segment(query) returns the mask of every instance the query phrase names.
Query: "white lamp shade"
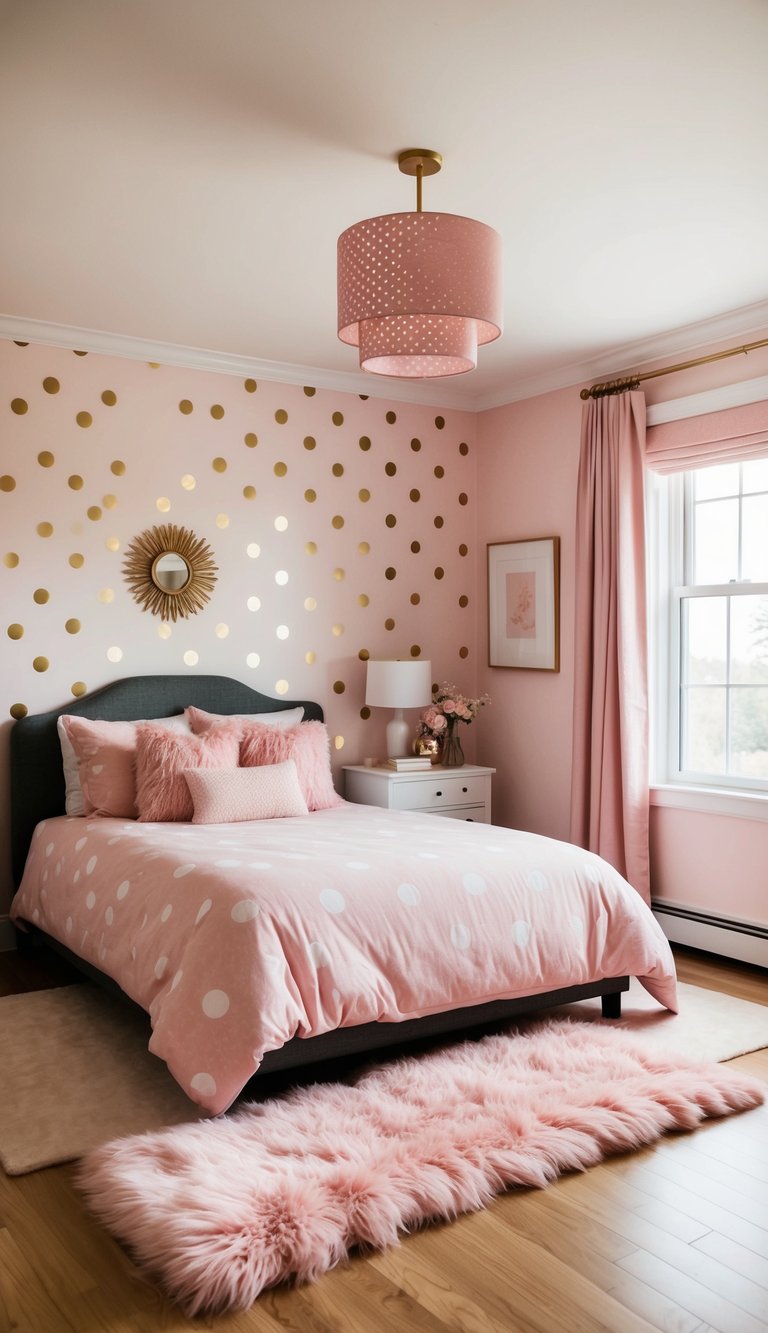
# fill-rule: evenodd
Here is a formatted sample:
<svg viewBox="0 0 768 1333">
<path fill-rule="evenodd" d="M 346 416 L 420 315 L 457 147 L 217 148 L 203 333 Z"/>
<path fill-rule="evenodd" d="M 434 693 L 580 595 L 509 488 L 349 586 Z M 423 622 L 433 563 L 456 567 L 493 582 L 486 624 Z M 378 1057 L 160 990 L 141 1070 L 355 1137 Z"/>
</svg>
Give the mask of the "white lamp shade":
<svg viewBox="0 0 768 1333">
<path fill-rule="evenodd" d="M 386 707 L 398 709 L 424 707 L 432 700 L 432 670 L 430 661 L 416 660 L 369 660 L 367 666 L 366 693 L 365 699 L 366 705 L 374 707 Z"/>
</svg>

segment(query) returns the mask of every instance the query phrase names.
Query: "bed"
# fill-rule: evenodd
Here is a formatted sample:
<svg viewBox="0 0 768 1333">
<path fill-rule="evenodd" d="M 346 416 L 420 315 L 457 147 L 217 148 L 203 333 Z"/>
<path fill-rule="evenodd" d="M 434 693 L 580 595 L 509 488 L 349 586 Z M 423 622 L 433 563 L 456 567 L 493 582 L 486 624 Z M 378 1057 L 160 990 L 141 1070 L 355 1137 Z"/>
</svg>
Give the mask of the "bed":
<svg viewBox="0 0 768 1333">
<path fill-rule="evenodd" d="M 448 1033 L 590 996 L 602 996 L 604 1016 L 617 1017 L 632 974 L 665 1006 L 676 1008 L 674 965 L 666 938 L 637 894 L 602 859 L 573 846 L 513 830 L 345 803 L 280 818 L 198 824 L 67 815 L 58 722 L 60 715 L 113 722 L 180 717 L 189 706 L 220 715 L 257 715 L 265 723 L 285 709 L 303 708 L 303 723 L 322 724 L 323 710 L 315 702 L 274 700 L 235 680 L 213 676 L 147 676 L 120 680 L 51 712 L 18 720 L 11 733 L 12 853 L 17 891 L 10 914 L 23 936 L 38 935 L 99 983 L 118 988 L 151 1015 L 151 1046 L 190 1097 L 214 1115 L 228 1108 L 252 1076 Z"/>
</svg>

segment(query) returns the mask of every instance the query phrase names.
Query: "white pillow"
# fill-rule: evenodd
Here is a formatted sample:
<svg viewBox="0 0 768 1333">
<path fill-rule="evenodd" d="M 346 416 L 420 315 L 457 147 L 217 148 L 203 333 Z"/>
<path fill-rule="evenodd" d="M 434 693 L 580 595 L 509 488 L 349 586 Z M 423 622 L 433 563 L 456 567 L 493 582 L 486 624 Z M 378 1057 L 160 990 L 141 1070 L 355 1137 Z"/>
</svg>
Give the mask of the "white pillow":
<svg viewBox="0 0 768 1333">
<path fill-rule="evenodd" d="M 222 769 L 187 769 L 183 774 L 191 793 L 194 809 L 193 824 L 219 824 L 289 817 L 308 814 L 308 808 L 301 790 L 295 761 L 289 760 L 254 768 Z"/>
<path fill-rule="evenodd" d="M 299 724 L 305 715 L 303 706 L 270 712 L 253 714 L 223 714 L 211 713 L 191 705 L 185 709 L 184 716 L 194 734 L 203 734 L 213 726 L 223 723 L 232 722 L 247 724 L 255 721 L 267 726 L 281 728 L 289 728 Z"/>
<path fill-rule="evenodd" d="M 61 715 L 57 720 L 57 730 L 62 753 L 63 769 L 65 784 L 65 811 L 68 816 L 83 816 L 85 812 L 85 804 L 79 774 L 80 762 L 66 731 L 63 720 L 65 715 Z M 161 723 L 170 730 L 189 735 L 191 730 L 184 714 L 173 717 L 156 719 L 143 719 L 132 721 L 136 728 L 142 721 L 155 721 Z"/>
</svg>

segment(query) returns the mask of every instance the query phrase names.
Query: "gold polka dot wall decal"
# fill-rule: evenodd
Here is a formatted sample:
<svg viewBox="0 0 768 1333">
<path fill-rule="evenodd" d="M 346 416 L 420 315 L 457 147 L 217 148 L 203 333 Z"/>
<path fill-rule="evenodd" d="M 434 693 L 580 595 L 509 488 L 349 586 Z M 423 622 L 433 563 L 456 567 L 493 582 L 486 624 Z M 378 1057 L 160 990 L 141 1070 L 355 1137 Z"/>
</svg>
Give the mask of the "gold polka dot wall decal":
<svg viewBox="0 0 768 1333">
<path fill-rule="evenodd" d="M 340 680 L 336 680 L 333 684 L 333 689 L 334 693 L 339 694 L 343 694 L 345 691 L 345 683 Z"/>
<path fill-rule="evenodd" d="M 123 650 L 118 646 L 110 646 L 107 651 L 106 655 L 108 660 L 113 663 L 117 663 L 121 661 L 123 656 Z"/>
<path fill-rule="evenodd" d="M 75 418 L 78 425 L 82 428 L 89 428 L 92 424 L 93 418 L 90 412 L 84 410 L 77 413 Z"/>
<path fill-rule="evenodd" d="M 357 549 L 359 554 L 366 555 L 370 553 L 370 544 L 366 541 L 361 541 L 358 545 Z"/>
<path fill-rule="evenodd" d="M 384 626 L 387 631 L 392 631 L 395 627 L 396 623 L 393 617 L 389 617 L 384 621 Z"/>
<path fill-rule="evenodd" d="M 418 554 L 421 549 L 421 544 L 417 539 L 411 542 L 410 548 L 413 554 Z"/>
<path fill-rule="evenodd" d="M 274 415 L 275 421 L 279 424 L 286 424 L 288 420 L 288 414 L 286 410 L 281 408 L 276 410 Z"/>
<path fill-rule="evenodd" d="M 26 347 L 30 344 L 26 341 L 14 340 L 14 345 L 21 347 Z"/>
<path fill-rule="evenodd" d="M 113 536 L 106 539 L 105 543 L 106 549 L 114 553 L 120 550 L 120 542 L 118 538 Z"/>
<path fill-rule="evenodd" d="M 227 461 L 222 457 L 217 457 L 212 460 L 212 468 L 215 472 L 222 473 L 226 471 L 227 467 Z"/>
<path fill-rule="evenodd" d="M 50 665 L 50 662 L 48 658 L 44 656 L 36 656 L 32 662 L 33 669 L 38 673 L 42 673 L 48 670 Z"/>
<path fill-rule="evenodd" d="M 57 378 L 51 376 L 43 378 L 42 385 L 45 392 L 49 394 L 57 394 L 60 390 L 60 383 Z"/>
<path fill-rule="evenodd" d="M 13 491 L 16 486 L 16 480 L 11 476 L 7 474 L 0 476 L 0 491 L 8 493 Z"/>
<path fill-rule="evenodd" d="M 117 402 L 117 396 L 115 392 L 109 389 L 103 391 L 101 395 L 101 401 L 108 406 L 114 406 Z"/>
<path fill-rule="evenodd" d="M 415 645 L 411 645 L 410 652 L 411 657 L 418 658 L 421 652 L 421 647 L 417 644 L 413 644 Z"/>
<path fill-rule="evenodd" d="M 65 626 L 64 625 L 66 632 L 72 635 L 79 633 L 82 627 L 80 619 L 75 618 L 66 619 Z"/>
<path fill-rule="evenodd" d="M 445 425 L 445 419 L 439 415 L 435 417 L 435 425 L 438 430 L 442 430 Z"/>
<path fill-rule="evenodd" d="M 103 506 L 107 509 L 112 509 L 116 507 L 118 502 L 117 497 L 113 494 L 110 493 L 103 496 L 102 499 Z"/>
<path fill-rule="evenodd" d="M 363 661 L 368 661 L 370 657 L 370 653 L 368 649 L 363 648 L 358 651 L 358 658 Z"/>
<path fill-rule="evenodd" d="M 304 386 L 303 389 L 304 394 L 309 397 L 316 395 L 316 388 L 311 386 Z"/>
<path fill-rule="evenodd" d="M 14 398 L 11 402 L 11 410 L 18 415 L 23 415 L 27 413 L 28 409 L 28 404 L 23 398 Z"/>
<path fill-rule="evenodd" d="M 341 624 L 336 623 L 332 627 L 332 633 L 334 637 L 339 637 L 343 636 L 345 627 Z"/>
<path fill-rule="evenodd" d="M 219 420 L 223 418 L 225 414 L 225 410 L 221 404 L 215 404 L 210 407 L 210 414 L 212 418 Z"/>
<path fill-rule="evenodd" d="M 395 463 L 390 461 L 385 464 L 385 472 L 387 476 L 391 477 L 395 476 L 397 471 L 397 467 Z"/>
<path fill-rule="evenodd" d="M 415 592 L 410 595 L 410 600 L 411 604 L 416 605 L 420 604 L 421 598 L 419 592 Z"/>
<path fill-rule="evenodd" d="M 87 508 L 87 517 L 94 522 L 99 521 L 102 517 L 102 509 L 98 506 L 93 505 Z"/>
<path fill-rule="evenodd" d="M 220 639 L 224 639 L 229 636 L 230 629 L 228 625 L 222 622 L 216 625 L 215 630 L 215 635 Z"/>
<path fill-rule="evenodd" d="M 344 421 L 344 417 L 342 411 L 334 411 L 332 415 L 332 421 L 335 426 L 341 426 Z"/>
<path fill-rule="evenodd" d="M 150 369 L 159 369 L 161 363 L 150 361 L 146 363 Z"/>
<path fill-rule="evenodd" d="M 359 446 L 362 451 L 366 451 L 370 450 L 371 446 L 371 439 L 367 436 L 361 436 L 359 439 Z"/>
<path fill-rule="evenodd" d="M 359 594 L 357 598 L 357 602 L 360 607 L 368 607 L 370 600 L 367 594 Z"/>
<path fill-rule="evenodd" d="M 15 703 L 10 707 L 9 712 L 10 716 L 16 720 L 18 720 L 27 716 L 28 710 L 27 706 L 22 703 Z"/>
<path fill-rule="evenodd" d="M 461 646 L 459 650 L 459 657 L 463 659 L 467 658 L 469 654 L 469 648 L 465 646 Z"/>
<path fill-rule="evenodd" d="M 183 398 L 178 404 L 179 410 L 182 414 L 187 415 L 191 414 L 194 410 L 192 401 Z"/>
<path fill-rule="evenodd" d="M 119 459 L 114 459 L 110 465 L 111 472 L 116 476 L 123 476 L 126 471 L 126 465 L 124 461 Z"/>
<path fill-rule="evenodd" d="M 441 465 L 437 465 L 434 469 L 434 474 L 436 478 L 440 479 L 444 477 L 445 473 L 444 467 Z"/>
<path fill-rule="evenodd" d="M 445 570 L 439 566 L 434 569 L 434 576 L 436 580 L 441 580 L 444 576 Z"/>
<path fill-rule="evenodd" d="M 458 600 L 459 607 L 465 608 L 469 603 L 469 599 L 467 595 L 461 595 Z"/>
<path fill-rule="evenodd" d="M 410 444 L 412 451 L 417 452 L 421 450 L 421 441 L 415 437 L 411 439 Z"/>
<path fill-rule="evenodd" d="M 316 555 L 318 550 L 317 543 L 313 541 L 309 541 L 305 543 L 305 553 L 309 555 Z"/>
<path fill-rule="evenodd" d="M 37 525 L 36 530 L 39 536 L 43 538 L 48 538 L 54 533 L 54 527 L 50 522 L 44 521 Z"/>
<path fill-rule="evenodd" d="M 344 466 L 340 463 L 334 463 L 332 466 L 332 474 L 336 477 L 340 477 L 344 475 Z"/>
<path fill-rule="evenodd" d="M 40 465 L 45 468 L 49 468 L 54 465 L 55 459 L 53 453 L 47 451 L 41 451 L 37 456 L 37 460 Z"/>
<path fill-rule="evenodd" d="M 257 391 L 258 386 L 257 381 L 252 378 L 247 378 L 244 382 L 244 387 L 247 393 L 253 393 Z"/>
<path fill-rule="evenodd" d="M 468 503 L 468 498 L 467 494 L 462 492 L 458 497 L 459 504 L 463 506 Z"/>
<path fill-rule="evenodd" d="M 260 655 L 255 652 L 249 652 L 246 657 L 246 662 L 247 666 L 253 669 L 257 668 L 260 663 Z"/>
<path fill-rule="evenodd" d="M 342 581 L 345 577 L 345 570 L 339 567 L 334 569 L 333 574 L 334 580 L 338 582 Z"/>
<path fill-rule="evenodd" d="M 280 461 L 275 464 L 273 469 L 274 473 L 277 477 L 283 477 L 287 474 L 288 468 L 286 462 Z"/>
<path fill-rule="evenodd" d="M 304 448 L 308 451 L 313 451 L 316 447 L 316 440 L 313 436 L 309 435 L 304 437 L 303 444 Z"/>
<path fill-rule="evenodd" d="M 459 445 L 459 453 L 463 456 L 467 456 L 469 452 L 469 445 L 465 442 L 461 442 Z"/>
<path fill-rule="evenodd" d="M 87 692 L 87 684 L 82 681 L 75 681 L 70 688 L 72 696 L 80 697 Z"/>
<path fill-rule="evenodd" d="M 15 552 L 7 552 L 2 559 L 6 568 L 17 568 L 19 564 L 19 555 Z"/>
<path fill-rule="evenodd" d="M 468 553 L 469 548 L 465 543 L 461 543 L 458 548 L 459 556 L 465 557 Z"/>
<path fill-rule="evenodd" d="M 282 624 L 277 626 L 275 631 L 276 637 L 282 641 L 287 640 L 290 636 L 290 628 L 286 625 Z"/>
<path fill-rule="evenodd" d="M 161 512 L 168 512 L 171 508 L 171 502 L 169 498 L 165 496 L 161 496 L 156 499 L 156 508 Z"/>
<path fill-rule="evenodd" d="M 388 528 L 393 528 L 397 525 L 397 520 L 395 515 L 390 513 L 386 515 L 385 519 L 385 523 Z"/>
<path fill-rule="evenodd" d="M 50 594 L 48 590 L 44 588 L 37 588 L 33 594 L 33 599 L 36 604 L 40 605 L 44 605 L 50 600 Z"/>
<path fill-rule="evenodd" d="M 421 499 L 421 494 L 419 490 L 415 488 L 412 488 L 409 493 L 409 497 L 412 502 L 416 503 Z"/>
<path fill-rule="evenodd" d="M 180 483 L 183 488 L 188 491 L 194 490 L 196 486 L 196 477 L 192 474 L 185 474 L 180 478 Z"/>
<path fill-rule="evenodd" d="M 395 412 L 389 409 L 386 414 L 386 420 L 388 424 L 393 424 L 397 421 L 397 416 Z"/>
<path fill-rule="evenodd" d="M 199 661 L 199 655 L 197 651 L 193 650 L 186 650 L 183 655 L 183 660 L 186 665 L 191 666 L 197 665 Z"/>
<path fill-rule="evenodd" d="M 255 448 L 258 444 L 258 436 L 252 432 L 248 432 L 244 437 L 244 443 L 250 448 Z"/>
<path fill-rule="evenodd" d="M 286 586 L 289 581 L 289 575 L 287 571 L 280 569 L 275 572 L 275 581 L 278 586 Z"/>
<path fill-rule="evenodd" d="M 284 679 L 278 679 L 275 683 L 275 692 L 279 695 L 284 695 L 288 693 L 289 689 L 289 682 Z"/>
<path fill-rule="evenodd" d="M 304 609 L 310 612 L 316 610 L 317 606 L 317 602 L 315 598 L 310 596 L 304 599 Z"/>
<path fill-rule="evenodd" d="M 370 500 L 371 496 L 371 492 L 366 488 L 361 488 L 358 493 L 358 498 L 362 503 L 366 503 Z"/>
<path fill-rule="evenodd" d="M 284 515 L 278 515 L 274 521 L 275 530 L 279 532 L 283 532 L 287 530 L 288 526 L 288 518 Z"/>
<path fill-rule="evenodd" d="M 316 653 L 311 650 L 305 653 L 305 662 L 309 665 L 313 665 L 316 661 Z"/>
<path fill-rule="evenodd" d="M 261 599 L 257 596 L 253 595 L 248 597 L 246 604 L 249 611 L 254 612 L 258 611 L 261 606 Z"/>
<path fill-rule="evenodd" d="M 360 717 L 364 720 L 368 720 L 371 716 L 371 709 L 367 706 L 363 706 L 360 710 Z"/>
<path fill-rule="evenodd" d="M 257 494 L 256 488 L 252 485 L 247 485 L 243 487 L 243 498 L 249 501 L 255 499 Z"/>
<path fill-rule="evenodd" d="M 24 632 L 24 628 L 21 624 L 13 623 L 7 627 L 7 636 L 13 640 L 20 640 L 23 636 Z"/>
<path fill-rule="evenodd" d="M 336 515 L 331 519 L 332 525 L 335 529 L 339 529 L 343 528 L 345 519 L 340 515 Z"/>
<path fill-rule="evenodd" d="M 88 355 L 87 351 L 81 350 L 71 349 L 73 350 L 73 354 L 80 357 L 84 357 Z"/>
<path fill-rule="evenodd" d="M 436 515 L 433 520 L 434 526 L 438 529 L 442 528 L 444 524 L 444 518 L 440 515 Z"/>
<path fill-rule="evenodd" d="M 79 474 L 72 474 L 68 479 L 68 486 L 74 490 L 81 490 L 84 484 L 84 479 Z"/>
<path fill-rule="evenodd" d="M 159 625 L 157 632 L 160 638 L 166 640 L 170 638 L 172 633 L 172 626 L 166 622 L 164 622 Z"/>
<path fill-rule="evenodd" d="M 68 562 L 72 568 L 79 569 L 84 565 L 85 559 L 81 553 L 71 553 L 68 559 Z"/>
<path fill-rule="evenodd" d="M 343 735 L 334 735 L 333 741 L 334 749 L 338 751 L 344 748 L 345 743 L 345 739 Z"/>
<path fill-rule="evenodd" d="M 217 514 L 215 520 L 216 526 L 220 529 L 225 529 L 229 526 L 230 518 L 226 513 L 222 512 Z"/>
<path fill-rule="evenodd" d="M 304 493 L 304 498 L 306 502 L 310 503 L 314 503 L 317 498 L 317 494 L 315 490 L 309 487 Z"/>
<path fill-rule="evenodd" d="M 98 594 L 98 600 L 104 604 L 109 604 L 114 600 L 115 594 L 113 589 L 109 587 L 103 587 Z"/>
</svg>

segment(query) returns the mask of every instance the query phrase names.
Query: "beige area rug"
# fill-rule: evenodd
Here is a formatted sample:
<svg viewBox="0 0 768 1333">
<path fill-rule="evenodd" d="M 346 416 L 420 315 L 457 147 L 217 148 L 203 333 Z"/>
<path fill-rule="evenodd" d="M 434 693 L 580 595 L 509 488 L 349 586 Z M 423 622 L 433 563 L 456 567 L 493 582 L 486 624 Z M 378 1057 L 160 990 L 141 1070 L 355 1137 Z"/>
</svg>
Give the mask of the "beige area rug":
<svg viewBox="0 0 768 1333">
<path fill-rule="evenodd" d="M 0 1064 L 4 1094 L 0 1099 L 0 1160 L 8 1175 L 22 1174 L 79 1157 L 94 1147 L 119 1137 L 205 1118 L 174 1082 L 163 1063 L 147 1051 L 148 1021 L 140 1012 L 88 983 L 0 998 Z M 678 1051 L 693 1060 L 723 1061 L 768 1045 L 768 1008 L 690 985 L 679 984 L 681 1014 L 671 1016 L 635 982 L 624 997 L 621 1027 L 659 1049 Z M 600 1003 L 598 999 L 550 1010 L 551 1015 L 600 1020 Z"/>
</svg>

